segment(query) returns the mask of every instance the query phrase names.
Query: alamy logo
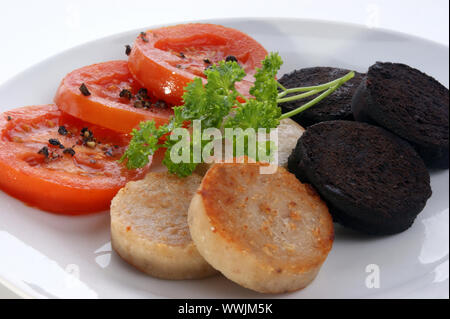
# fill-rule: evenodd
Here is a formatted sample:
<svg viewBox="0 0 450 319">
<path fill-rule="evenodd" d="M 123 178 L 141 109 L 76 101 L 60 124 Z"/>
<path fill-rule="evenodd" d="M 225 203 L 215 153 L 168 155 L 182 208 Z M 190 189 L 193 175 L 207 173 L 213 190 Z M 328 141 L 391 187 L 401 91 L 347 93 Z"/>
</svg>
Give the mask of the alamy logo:
<svg viewBox="0 0 450 319">
<path fill-rule="evenodd" d="M 231 163 L 235 161 L 242 162 L 245 155 L 248 162 L 253 164 L 257 161 L 264 163 L 269 163 L 274 165 L 261 166 L 260 171 L 261 174 L 272 174 L 276 172 L 278 161 L 278 129 L 269 129 L 261 128 L 257 131 L 251 127 L 244 130 L 240 128 L 225 128 L 224 133 L 220 130 L 216 128 L 208 128 L 202 131 L 200 120 L 193 120 L 192 133 L 186 128 L 175 128 L 170 136 L 170 140 L 176 142 L 170 150 L 170 159 L 175 163 L 199 163 L 203 162 L 207 163 L 220 162 Z"/>
<path fill-rule="evenodd" d="M 366 26 L 369 28 L 375 28 L 379 27 L 380 23 L 380 9 L 378 5 L 376 4 L 368 4 L 366 8 L 367 15 L 366 22 Z"/>
<path fill-rule="evenodd" d="M 380 288 L 380 268 L 378 265 L 374 264 L 370 264 L 366 266 L 365 270 L 368 274 L 365 281 L 366 287 L 369 289 Z"/>
<path fill-rule="evenodd" d="M 80 285 L 79 277 L 80 279 L 80 269 L 78 265 L 74 264 L 68 264 L 65 268 L 66 274 L 65 279 L 65 283 L 66 287 L 70 288 L 74 288 Z"/>
</svg>

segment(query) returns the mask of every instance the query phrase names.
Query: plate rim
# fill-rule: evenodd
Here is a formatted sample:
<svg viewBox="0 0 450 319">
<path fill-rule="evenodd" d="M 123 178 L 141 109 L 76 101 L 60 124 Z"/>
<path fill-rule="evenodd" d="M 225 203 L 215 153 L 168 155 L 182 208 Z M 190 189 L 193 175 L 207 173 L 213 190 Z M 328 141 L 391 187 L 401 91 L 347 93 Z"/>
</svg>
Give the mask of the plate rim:
<svg viewBox="0 0 450 319">
<path fill-rule="evenodd" d="M 98 41 L 112 40 L 145 30 L 167 26 L 171 26 L 179 24 L 198 23 L 204 23 L 225 24 L 231 22 L 254 22 L 294 23 L 296 22 L 327 25 L 344 27 L 355 30 L 356 29 L 365 32 L 370 31 L 398 37 L 407 38 L 416 41 L 426 42 L 427 44 L 446 51 L 449 56 L 449 46 L 439 42 L 405 32 L 398 31 L 380 27 L 371 28 L 362 24 L 322 19 L 286 17 L 231 17 L 229 18 L 205 19 L 176 21 L 168 23 L 148 25 L 139 28 L 135 28 L 107 35 L 78 44 L 57 52 L 15 74 L 0 84 L 0 88 L 7 85 L 28 72 L 33 72 L 33 69 L 54 59 L 59 56 L 74 50 L 80 49 Z M 22 298 L 28 299 L 43 298 L 38 294 L 34 295 L 29 293 L 10 282 L 8 279 L 0 276 L 0 285 Z M 368 294 L 366 298 L 383 298 L 381 293 Z M 448 293 L 448 278 L 446 284 Z M 442 298 L 449 298 L 442 294 Z M 424 290 L 428 290 L 424 286 Z M 404 298 L 408 298 L 406 295 Z"/>
<path fill-rule="evenodd" d="M 178 21 L 169 23 L 150 25 L 138 28 L 129 29 L 121 32 L 108 35 L 91 40 L 78 44 L 57 52 L 45 58 L 10 77 L 0 84 L 0 87 L 5 86 L 16 79 L 32 69 L 58 56 L 77 49 L 95 42 L 117 37 L 118 38 L 126 35 L 129 33 L 139 32 L 143 30 L 148 30 L 152 28 L 158 28 L 166 26 L 172 26 L 180 24 L 197 23 L 211 23 L 220 24 L 229 21 L 249 21 L 253 22 L 274 21 L 292 22 L 299 21 L 309 23 L 316 23 L 333 25 L 355 29 L 374 31 L 402 37 L 407 37 L 418 41 L 422 41 L 426 42 L 430 45 L 436 46 L 447 51 L 449 55 L 449 46 L 434 40 L 400 31 L 383 28 L 370 28 L 361 24 L 340 21 L 336 21 L 321 19 L 304 18 L 282 17 L 231 17 L 229 18 L 207 19 L 192 20 Z"/>
</svg>

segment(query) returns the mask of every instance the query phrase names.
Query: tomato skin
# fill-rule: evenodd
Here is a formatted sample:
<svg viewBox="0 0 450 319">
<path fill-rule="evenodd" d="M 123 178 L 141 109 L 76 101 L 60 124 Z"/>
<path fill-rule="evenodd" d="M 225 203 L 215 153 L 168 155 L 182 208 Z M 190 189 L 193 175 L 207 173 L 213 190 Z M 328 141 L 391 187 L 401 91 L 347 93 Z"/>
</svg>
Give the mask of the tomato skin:
<svg viewBox="0 0 450 319">
<path fill-rule="evenodd" d="M 43 182 L 42 179 L 29 175 L 25 172 L 18 169 L 14 169 L 0 160 L 0 169 L 5 175 L 1 178 L 5 178 L 0 183 L 0 188 L 6 193 L 24 202 L 29 205 L 43 210 L 48 212 L 72 215 L 79 215 L 107 210 L 114 195 L 121 187 L 114 190 L 110 189 L 79 190 L 74 192 L 73 187 L 61 185 L 53 185 L 49 182 Z"/>
<path fill-rule="evenodd" d="M 230 55 L 235 56 L 247 74 L 243 81 L 236 83 L 237 90 L 245 96 L 249 97 L 249 89 L 252 85 L 256 66 L 261 68 L 261 61 L 266 57 L 267 52 L 262 45 L 252 38 L 240 31 L 218 25 L 193 23 L 161 28 L 153 30 L 149 30 L 144 34 L 138 36 L 129 57 L 129 68 L 134 77 L 144 86 L 153 92 L 157 98 L 163 99 L 174 105 L 181 105 L 185 86 L 196 77 L 204 77 L 203 70 L 211 64 L 203 62 L 206 58 L 212 64 L 224 59 Z"/>
<path fill-rule="evenodd" d="M 0 189 L 27 204 L 49 212 L 76 215 L 107 210 L 110 206 L 110 202 L 120 188 L 124 186 L 128 181 L 143 178 L 149 167 L 133 171 L 129 171 L 117 162 L 129 140 L 128 136 L 88 124 L 63 113 L 54 105 L 44 105 L 42 106 L 25 107 L 5 112 L 0 115 L 0 170 L 2 174 L 0 181 Z M 89 129 L 102 140 L 113 143 L 117 146 L 114 156 L 110 157 L 104 156 L 99 147 L 94 149 L 81 145 L 74 146 L 76 152 L 75 157 L 68 154 L 62 154 L 63 150 L 44 142 L 51 138 L 57 138 L 68 147 L 73 146 L 71 142 L 80 138 L 79 133 L 66 138 L 57 133 L 59 125 L 70 127 L 78 133 L 80 128 L 89 125 Z M 43 146 L 47 146 L 51 150 L 59 153 L 62 157 L 50 163 L 44 162 L 44 155 L 36 153 Z M 85 160 L 95 158 L 97 164 L 91 164 Z"/>
<path fill-rule="evenodd" d="M 142 50 L 132 49 L 129 59 L 129 68 L 133 75 L 141 84 L 151 88 L 155 95 L 175 105 L 183 105 L 182 97 L 184 92 L 184 88 L 191 80 L 189 76 L 185 76 L 179 75 L 170 69 L 159 64 L 153 60 L 148 59 L 144 52 Z M 148 74 L 158 74 L 154 77 L 148 76 Z"/>
<path fill-rule="evenodd" d="M 54 99 L 55 104 L 63 111 L 73 116 L 88 122 L 102 126 L 121 133 L 129 133 L 132 129 L 137 127 L 140 122 L 148 120 L 154 120 L 158 126 L 167 123 L 169 118 L 174 113 L 169 105 L 166 109 L 160 109 L 153 106 L 150 110 L 144 109 L 138 109 L 133 106 L 135 99 L 129 100 L 119 96 L 121 89 L 130 89 L 134 96 L 141 87 L 139 83 L 134 79 L 129 71 L 127 61 L 110 61 L 84 67 L 73 71 L 67 75 L 62 81 L 58 89 Z M 79 88 L 84 82 L 91 94 L 90 96 L 85 96 L 81 93 Z"/>
</svg>

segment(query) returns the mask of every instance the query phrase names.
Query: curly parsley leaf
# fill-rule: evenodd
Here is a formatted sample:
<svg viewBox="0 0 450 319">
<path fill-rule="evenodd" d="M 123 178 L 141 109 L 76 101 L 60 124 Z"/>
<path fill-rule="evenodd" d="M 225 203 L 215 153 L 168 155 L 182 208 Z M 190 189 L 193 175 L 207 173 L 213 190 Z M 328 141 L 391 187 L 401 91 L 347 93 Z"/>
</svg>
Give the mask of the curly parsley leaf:
<svg viewBox="0 0 450 319">
<path fill-rule="evenodd" d="M 257 69 L 255 76 L 255 81 L 253 86 L 250 90 L 250 94 L 251 94 L 255 97 L 257 101 L 263 101 L 277 104 L 278 90 L 277 91 L 278 85 L 276 78 L 277 73 L 283 63 L 281 58 L 278 53 L 271 52 L 262 62 L 262 67 Z"/>
<path fill-rule="evenodd" d="M 132 132 L 132 139 L 127 150 L 122 157 L 121 162 L 127 160 L 127 168 L 136 168 L 145 166 L 149 161 L 149 156 L 153 155 L 157 149 L 163 147 L 167 148 L 163 162 L 170 172 L 181 177 L 191 176 L 198 164 L 193 161 L 193 150 L 200 148 L 202 155 L 208 141 L 202 141 L 196 146 L 193 141 L 188 142 L 189 161 L 174 161 L 171 155 L 172 151 L 180 153 L 176 139 L 167 138 L 163 145 L 160 140 L 164 135 L 173 133 L 176 128 L 191 126 L 194 120 L 201 120 L 202 132 L 209 128 L 232 128 L 245 130 L 251 128 L 257 130 L 261 128 L 269 129 L 277 127 L 281 119 L 294 115 L 315 104 L 330 94 L 354 76 L 353 71 L 341 78 L 315 87 L 283 89 L 282 93 L 278 93 L 279 84 L 275 78 L 278 71 L 283 63 L 278 53 L 270 53 L 262 63 L 262 67 L 256 70 L 254 84 L 249 93 L 255 97 L 241 103 L 236 99 L 240 96 L 235 87 L 235 83 L 240 81 L 246 76 L 245 72 L 238 63 L 222 61 L 209 67 L 205 72 L 207 79 L 206 85 L 201 78 L 196 78 L 185 87 L 185 92 L 183 96 L 184 105 L 174 107 L 174 114 L 169 123 L 157 128 L 154 121 L 142 122 L 139 129 Z M 303 92 L 307 91 L 324 92 L 318 97 L 295 110 L 282 115 L 278 104 L 290 100 L 305 98 L 305 93 L 282 99 L 287 94 Z M 243 133 L 232 138 L 235 155 L 242 154 L 248 155 L 249 142 Z M 267 151 L 263 157 L 273 154 L 275 147 L 268 142 L 262 142 L 256 141 L 256 148 Z M 239 145 L 244 147 L 242 151 L 236 150 Z"/>
<path fill-rule="evenodd" d="M 198 164 L 193 162 L 192 157 L 193 152 L 192 151 L 193 148 L 192 143 L 189 145 L 190 149 L 190 162 L 174 162 L 171 155 L 171 147 L 176 143 L 165 143 L 168 148 L 164 156 L 163 163 L 167 168 L 169 172 L 178 176 L 179 177 L 186 177 L 192 174 L 196 168 Z"/>
<path fill-rule="evenodd" d="M 223 118 L 229 114 L 232 107 L 236 104 L 236 100 L 238 93 L 235 88 L 235 82 L 242 80 L 245 75 L 244 70 L 235 62 L 226 62 L 222 61 L 204 71 L 207 78 L 207 85 L 203 85 L 201 78 L 194 79 L 194 81 L 188 84 L 183 95 L 184 105 L 181 110 L 182 116 L 186 121 L 196 119 L 202 121 L 202 128 L 219 127 L 222 125 Z"/>
<path fill-rule="evenodd" d="M 148 157 L 154 154 L 157 149 L 161 147 L 167 148 L 163 163 L 170 172 L 182 177 L 192 174 L 197 165 L 191 159 L 189 163 L 181 162 L 175 163 L 170 156 L 172 147 L 178 142 L 168 138 L 163 146 L 158 142 L 161 137 L 188 122 L 195 120 L 201 120 L 202 129 L 228 127 L 245 129 L 250 128 L 270 128 L 278 126 L 278 122 L 281 112 L 275 101 L 265 101 L 262 94 L 256 94 L 259 99 L 252 99 L 243 104 L 237 101 L 239 94 L 235 87 L 235 83 L 240 81 L 246 76 L 245 72 L 239 64 L 235 62 L 221 61 L 204 71 L 208 81 L 204 86 L 201 78 L 196 78 L 186 86 L 183 98 L 185 104 L 174 108 L 174 115 L 168 124 L 156 128 L 155 123 L 151 121 L 141 123 L 139 130 L 135 130 L 131 133 L 133 137 L 121 161 L 127 160 L 127 168 L 136 168 L 145 166 L 149 161 Z M 260 82 L 267 78 L 271 77 L 270 81 L 275 80 L 276 68 L 278 55 L 274 55 L 268 63 L 263 63 L 263 67 L 257 72 L 255 84 L 261 92 L 268 96 L 271 85 L 264 86 Z M 231 112 L 234 106 L 237 106 L 234 118 L 229 116 L 224 126 L 224 120 Z M 276 81 L 273 93 L 277 94 Z M 194 146 L 191 141 L 191 158 Z M 206 142 L 199 146 L 202 151 Z"/>
<path fill-rule="evenodd" d="M 205 70 L 205 74 L 208 80 L 206 87 L 212 89 L 211 93 L 216 93 L 220 95 L 227 95 L 229 92 L 234 90 L 235 83 L 240 81 L 244 78 L 246 74 L 240 65 L 236 62 L 229 62 L 221 61 L 216 64 L 210 67 Z M 218 90 L 215 92 L 213 91 Z"/>
<path fill-rule="evenodd" d="M 271 103 L 267 101 L 259 101 L 251 98 L 249 101 L 238 108 L 236 110 L 233 117 L 229 117 L 223 125 L 228 128 L 240 128 L 244 129 L 251 128 L 257 130 L 260 128 L 267 128 L 265 129 L 276 128 L 279 124 L 279 119 L 281 115 L 281 110 L 276 103 Z"/>
<path fill-rule="evenodd" d="M 168 125 L 163 125 L 158 128 L 157 129 L 154 121 L 140 122 L 140 129 L 135 129 L 131 132 L 132 138 L 127 149 L 120 160 L 122 162 L 126 160 L 127 168 L 132 169 L 143 167 L 149 163 L 149 156 L 153 155 L 162 145 L 158 143 L 160 138 L 169 132 L 169 129 Z"/>
<path fill-rule="evenodd" d="M 201 78 L 196 78 L 185 87 L 185 92 L 183 95 L 184 105 L 179 107 L 180 109 L 180 117 L 188 121 L 198 119 L 203 116 L 208 107 L 208 103 L 205 89 Z"/>
</svg>

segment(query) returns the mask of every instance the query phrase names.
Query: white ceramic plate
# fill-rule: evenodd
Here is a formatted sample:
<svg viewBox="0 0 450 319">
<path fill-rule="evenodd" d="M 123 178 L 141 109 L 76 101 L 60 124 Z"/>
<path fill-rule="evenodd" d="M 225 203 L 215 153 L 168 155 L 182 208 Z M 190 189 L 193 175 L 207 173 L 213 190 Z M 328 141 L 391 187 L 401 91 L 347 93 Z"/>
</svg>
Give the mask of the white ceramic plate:
<svg viewBox="0 0 450 319">
<path fill-rule="evenodd" d="M 397 235 L 385 237 L 367 237 L 336 226 L 336 238 L 333 249 L 315 281 L 304 290 L 289 294 L 264 296 L 242 288 L 221 276 L 203 280 L 183 281 L 168 281 L 151 278 L 139 272 L 124 262 L 111 250 L 109 230 L 109 216 L 108 212 L 82 217 L 69 217 L 50 214 L 30 208 L 0 191 L 0 282 L 22 296 L 60 298 L 157 298 L 161 297 L 190 298 L 259 298 L 266 297 L 289 298 L 314 298 L 449 297 L 449 171 L 435 171 L 431 175 L 433 195 L 411 229 Z M 285 62 L 280 75 L 295 68 L 315 66 L 336 66 L 364 72 L 376 61 L 390 61 L 407 63 L 433 76 L 448 87 L 449 77 L 449 48 L 435 43 L 407 35 L 342 24 L 312 21 L 279 19 L 231 19 L 211 21 L 241 30 L 251 35 L 270 51 L 278 51 Z M 140 30 L 134 30 L 80 46 L 48 59 L 15 77 L 0 88 L 0 111 L 27 105 L 50 103 L 60 81 L 66 73 L 81 66 L 114 59 L 125 59 L 124 44 L 131 44 Z M 370 275 L 379 274 L 379 288 L 373 287 Z"/>
</svg>

